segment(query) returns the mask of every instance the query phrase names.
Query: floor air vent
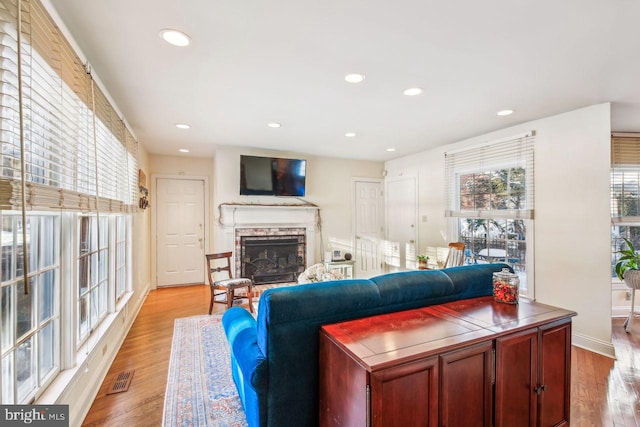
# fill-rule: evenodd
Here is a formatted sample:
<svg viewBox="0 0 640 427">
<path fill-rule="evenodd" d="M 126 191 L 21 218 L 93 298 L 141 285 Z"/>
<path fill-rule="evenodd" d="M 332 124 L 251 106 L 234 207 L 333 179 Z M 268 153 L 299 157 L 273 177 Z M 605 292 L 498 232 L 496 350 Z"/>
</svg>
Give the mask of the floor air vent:
<svg viewBox="0 0 640 427">
<path fill-rule="evenodd" d="M 135 371 L 131 370 L 129 371 L 124 371 L 116 375 L 109 389 L 106 394 L 108 395 L 128 391 L 133 375 Z"/>
</svg>

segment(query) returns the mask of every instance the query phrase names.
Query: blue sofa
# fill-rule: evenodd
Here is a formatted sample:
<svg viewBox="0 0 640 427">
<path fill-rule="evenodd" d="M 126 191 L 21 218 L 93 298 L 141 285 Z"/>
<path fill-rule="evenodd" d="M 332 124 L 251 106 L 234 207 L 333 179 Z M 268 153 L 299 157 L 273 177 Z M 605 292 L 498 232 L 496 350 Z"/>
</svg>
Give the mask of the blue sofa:
<svg viewBox="0 0 640 427">
<path fill-rule="evenodd" d="M 230 309 L 224 314 L 222 322 L 230 346 L 232 372 L 250 427 L 318 426 L 319 397 L 318 386 L 318 347 L 320 326 L 347 320 L 443 303 L 457 300 L 492 295 L 492 273 L 508 267 L 504 264 L 479 264 L 439 270 L 413 271 L 386 274 L 368 279 L 343 280 L 266 290 L 261 297 L 256 321 L 244 308 L 236 307 Z"/>
</svg>

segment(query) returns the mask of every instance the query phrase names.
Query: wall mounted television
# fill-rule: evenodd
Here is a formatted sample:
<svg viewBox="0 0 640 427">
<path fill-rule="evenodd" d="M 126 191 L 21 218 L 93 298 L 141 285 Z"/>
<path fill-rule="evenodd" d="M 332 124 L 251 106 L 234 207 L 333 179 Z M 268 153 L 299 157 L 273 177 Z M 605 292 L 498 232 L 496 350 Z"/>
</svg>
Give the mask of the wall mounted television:
<svg viewBox="0 0 640 427">
<path fill-rule="evenodd" d="M 240 195 L 247 195 L 295 196 L 300 197 L 305 196 L 306 174 L 306 160 L 281 158 L 249 156 L 241 155 L 240 160 Z"/>
</svg>

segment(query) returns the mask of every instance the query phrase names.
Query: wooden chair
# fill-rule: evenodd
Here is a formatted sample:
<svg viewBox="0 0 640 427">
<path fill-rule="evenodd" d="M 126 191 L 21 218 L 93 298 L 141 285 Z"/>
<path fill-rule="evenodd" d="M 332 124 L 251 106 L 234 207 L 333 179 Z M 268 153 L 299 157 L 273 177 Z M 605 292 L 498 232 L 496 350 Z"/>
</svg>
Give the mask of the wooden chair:
<svg viewBox="0 0 640 427">
<path fill-rule="evenodd" d="M 234 279 L 232 276 L 231 263 L 232 252 L 224 252 L 222 253 L 206 254 L 208 278 L 211 291 L 211 298 L 209 310 L 210 315 L 212 312 L 213 304 L 218 303 L 225 304 L 229 309 L 232 305 L 234 300 L 245 298 L 245 296 L 235 296 L 235 290 L 238 289 L 246 288 L 249 310 L 253 312 L 252 296 L 253 286 L 252 280 L 247 278 L 238 278 Z M 212 273 L 222 272 L 227 271 L 229 278 L 215 281 L 213 279 Z M 226 266 L 213 267 L 212 263 L 226 258 Z M 225 300 L 216 300 L 216 297 L 223 294 L 227 295 Z M 223 292 L 214 292 L 219 289 Z"/>
<path fill-rule="evenodd" d="M 451 242 L 448 244 L 449 252 L 446 259 L 444 267 L 445 268 L 463 265 L 464 261 L 465 248 L 465 244 L 461 242 Z"/>
</svg>

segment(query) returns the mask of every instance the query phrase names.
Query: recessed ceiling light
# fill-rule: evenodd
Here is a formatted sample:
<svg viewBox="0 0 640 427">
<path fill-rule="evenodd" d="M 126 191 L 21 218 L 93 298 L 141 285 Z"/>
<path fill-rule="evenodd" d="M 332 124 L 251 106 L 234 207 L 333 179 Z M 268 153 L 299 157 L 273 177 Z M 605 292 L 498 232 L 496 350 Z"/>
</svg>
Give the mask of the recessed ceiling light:
<svg viewBox="0 0 640 427">
<path fill-rule="evenodd" d="M 357 136 L 356 135 L 356 133 L 354 132 L 347 132 L 346 134 L 345 132 L 345 137 L 349 137 L 349 138 Z"/>
<path fill-rule="evenodd" d="M 408 88 L 403 91 L 403 94 L 409 96 L 415 96 L 421 94 L 423 91 L 423 89 L 416 87 L 411 87 L 413 88 Z"/>
<path fill-rule="evenodd" d="M 180 151 L 178 152 L 184 153 L 188 153 L 191 151 L 188 149 L 182 148 L 178 150 Z"/>
<path fill-rule="evenodd" d="M 281 124 L 276 122 L 271 122 L 267 124 L 268 127 L 273 128 L 280 128 L 281 126 Z"/>
<path fill-rule="evenodd" d="M 171 29 L 164 29 L 160 31 L 161 38 L 166 41 L 166 42 L 175 46 L 182 47 L 188 46 L 190 43 L 190 39 L 188 35 L 183 32 L 177 30 Z"/>
<path fill-rule="evenodd" d="M 506 109 L 507 110 L 502 110 L 497 112 L 497 115 L 500 116 L 506 116 L 510 115 L 514 113 L 514 110 Z"/>
<path fill-rule="evenodd" d="M 175 127 L 179 129 L 190 129 L 191 127 L 190 125 L 182 123 L 179 123 L 175 124 Z"/>
<path fill-rule="evenodd" d="M 361 74 L 353 73 L 345 76 L 345 81 L 349 82 L 350 83 L 358 83 L 362 82 L 365 78 L 365 75 Z"/>
<path fill-rule="evenodd" d="M 395 148 L 391 147 L 389 148 L 387 148 L 386 151 L 389 152 L 395 152 L 396 150 Z"/>
</svg>

